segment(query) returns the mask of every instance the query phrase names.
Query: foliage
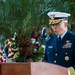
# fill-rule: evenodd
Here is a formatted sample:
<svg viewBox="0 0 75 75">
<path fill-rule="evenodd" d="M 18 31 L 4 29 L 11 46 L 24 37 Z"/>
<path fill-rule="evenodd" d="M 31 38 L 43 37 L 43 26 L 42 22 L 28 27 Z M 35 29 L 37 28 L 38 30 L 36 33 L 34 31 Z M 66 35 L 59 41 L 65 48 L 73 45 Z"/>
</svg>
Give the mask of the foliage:
<svg viewBox="0 0 75 75">
<path fill-rule="evenodd" d="M 75 11 L 75 1 L 73 0 L 65 0 L 67 1 L 63 0 L 56 0 L 58 1 L 54 0 L 41 0 L 43 1 L 39 0 L 38 1 L 36 0 L 11 0 L 13 1 L 9 0 L 0 0 L 0 36 L 2 33 L 5 37 L 9 37 L 7 36 L 12 35 L 15 30 L 21 29 L 23 33 L 24 31 L 25 33 L 25 31 L 29 33 L 30 32 L 29 30 L 33 29 L 33 27 L 37 28 L 38 27 L 42 27 L 44 25 L 48 25 L 48 19 L 49 19 L 47 15 L 47 12 L 52 11 L 60 11 L 67 12 L 71 14 L 70 21 L 71 24 L 74 20 L 75 14 L 74 15 Z M 9 34 L 6 34 L 7 33 Z"/>
<path fill-rule="evenodd" d="M 4 34 L 7 38 L 8 36 L 13 34 L 14 30 L 17 30 L 17 32 L 19 28 L 23 31 L 21 32 L 26 32 L 24 31 L 29 32 L 31 32 L 28 30 L 30 30 L 34 27 L 38 27 L 43 23 L 45 23 L 46 17 L 45 18 L 45 20 L 43 19 L 44 17 L 41 13 L 42 13 L 42 10 L 44 6 L 42 6 L 42 3 L 46 2 L 44 1 L 38 0 L 40 1 L 32 0 L 11 0 L 13 1 L 9 0 L 1 0 L 0 3 L 0 18 L 1 16 L 0 21 L 1 27 L 0 25 L 1 34 Z M 10 34 L 5 34 L 8 33 Z"/>
<path fill-rule="evenodd" d="M 33 57 L 32 58 L 33 62 L 43 61 L 41 60 L 43 60 L 44 52 L 44 47 L 40 46 L 39 49 L 35 49 L 34 47 L 33 52 Z"/>
</svg>

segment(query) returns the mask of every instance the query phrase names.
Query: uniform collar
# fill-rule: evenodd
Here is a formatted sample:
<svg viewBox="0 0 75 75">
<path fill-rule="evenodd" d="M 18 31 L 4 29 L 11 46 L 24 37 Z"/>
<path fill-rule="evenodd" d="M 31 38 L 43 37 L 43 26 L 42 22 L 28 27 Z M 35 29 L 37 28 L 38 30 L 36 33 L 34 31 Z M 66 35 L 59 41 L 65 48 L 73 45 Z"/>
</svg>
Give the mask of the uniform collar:
<svg viewBox="0 0 75 75">
<path fill-rule="evenodd" d="M 67 32 L 69 30 L 67 30 L 60 36 L 61 38 L 62 40 L 63 38 Z M 59 39 L 59 36 L 58 37 Z"/>
</svg>

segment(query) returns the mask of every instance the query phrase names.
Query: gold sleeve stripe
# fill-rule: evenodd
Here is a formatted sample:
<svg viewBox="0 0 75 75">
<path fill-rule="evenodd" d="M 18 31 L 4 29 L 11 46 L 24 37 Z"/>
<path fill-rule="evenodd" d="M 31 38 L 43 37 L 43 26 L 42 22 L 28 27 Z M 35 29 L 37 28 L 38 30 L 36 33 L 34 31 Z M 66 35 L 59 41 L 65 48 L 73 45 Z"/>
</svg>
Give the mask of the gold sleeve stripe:
<svg viewBox="0 0 75 75">
<path fill-rule="evenodd" d="M 69 67 L 68 70 L 68 75 L 75 75 L 75 71 L 73 67 Z"/>
</svg>

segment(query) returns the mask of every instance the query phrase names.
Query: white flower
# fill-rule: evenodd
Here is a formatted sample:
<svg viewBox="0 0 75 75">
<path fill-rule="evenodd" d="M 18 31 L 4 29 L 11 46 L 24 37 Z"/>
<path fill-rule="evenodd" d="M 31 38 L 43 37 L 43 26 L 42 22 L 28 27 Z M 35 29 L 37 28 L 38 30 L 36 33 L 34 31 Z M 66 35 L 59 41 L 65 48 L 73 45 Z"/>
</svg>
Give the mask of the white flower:
<svg viewBox="0 0 75 75">
<path fill-rule="evenodd" d="M 31 38 L 32 43 L 36 43 L 35 42 L 36 39 Z"/>
<path fill-rule="evenodd" d="M 45 49 L 45 45 L 40 46 Z"/>
<path fill-rule="evenodd" d="M 14 58 L 18 57 L 19 53 L 20 52 L 18 52 L 14 54 L 13 58 Z"/>
<path fill-rule="evenodd" d="M 18 51 L 19 49 L 19 47 L 15 48 L 17 49 L 11 48 L 13 51 Z"/>
<path fill-rule="evenodd" d="M 12 40 L 15 40 L 15 38 L 12 38 Z"/>
</svg>

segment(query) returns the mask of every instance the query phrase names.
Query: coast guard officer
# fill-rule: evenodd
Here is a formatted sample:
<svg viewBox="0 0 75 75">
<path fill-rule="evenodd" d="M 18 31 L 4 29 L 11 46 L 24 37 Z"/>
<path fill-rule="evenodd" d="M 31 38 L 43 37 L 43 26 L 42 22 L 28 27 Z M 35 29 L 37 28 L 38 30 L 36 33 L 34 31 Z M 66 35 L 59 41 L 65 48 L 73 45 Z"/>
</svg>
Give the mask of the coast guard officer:
<svg viewBox="0 0 75 75">
<path fill-rule="evenodd" d="M 49 23 L 51 26 L 55 34 L 46 44 L 45 54 L 44 57 L 44 61 L 55 64 L 62 66 L 67 68 L 68 74 L 69 75 L 75 75 L 75 70 L 74 72 L 75 68 L 75 34 L 74 34 L 70 31 L 68 29 L 68 18 L 70 15 L 71 14 L 60 12 L 49 12 L 48 15 L 50 18 Z"/>
</svg>

